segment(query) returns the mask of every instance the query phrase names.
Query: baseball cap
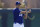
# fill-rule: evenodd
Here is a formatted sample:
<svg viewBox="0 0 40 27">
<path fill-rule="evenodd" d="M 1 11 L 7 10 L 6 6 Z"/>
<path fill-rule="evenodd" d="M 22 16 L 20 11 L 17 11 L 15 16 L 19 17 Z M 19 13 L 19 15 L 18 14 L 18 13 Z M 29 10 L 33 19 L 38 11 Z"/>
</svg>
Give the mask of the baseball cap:
<svg viewBox="0 0 40 27">
<path fill-rule="evenodd" d="M 16 1 L 16 5 L 20 5 L 22 4 L 18 1 Z"/>
</svg>

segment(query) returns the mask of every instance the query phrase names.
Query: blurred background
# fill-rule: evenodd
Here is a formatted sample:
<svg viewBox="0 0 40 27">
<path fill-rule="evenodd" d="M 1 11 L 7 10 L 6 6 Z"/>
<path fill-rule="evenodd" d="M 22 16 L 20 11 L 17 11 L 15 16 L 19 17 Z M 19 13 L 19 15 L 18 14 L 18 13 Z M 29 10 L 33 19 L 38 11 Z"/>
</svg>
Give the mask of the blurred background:
<svg viewBox="0 0 40 27">
<path fill-rule="evenodd" d="M 15 2 L 18 1 L 22 2 L 22 0 L 0 0 L 0 7 L 5 8 L 14 8 L 15 6 Z M 40 8 L 40 0 L 26 0 L 27 2 L 28 8 Z"/>
<path fill-rule="evenodd" d="M 0 0 L 0 27 L 13 27 L 13 10 L 12 9 L 16 7 L 15 4 L 16 1 L 18 1 L 22 2 L 24 0 Z M 26 0 L 27 2 L 27 6 L 30 10 L 31 8 L 31 15 L 36 17 L 33 19 L 35 20 L 29 20 L 25 19 L 27 20 L 24 19 L 24 26 L 27 27 L 40 27 L 40 0 Z M 26 9 L 22 8 L 20 10 L 24 11 Z M 27 24 L 27 22 L 28 22 L 28 23 Z"/>
</svg>

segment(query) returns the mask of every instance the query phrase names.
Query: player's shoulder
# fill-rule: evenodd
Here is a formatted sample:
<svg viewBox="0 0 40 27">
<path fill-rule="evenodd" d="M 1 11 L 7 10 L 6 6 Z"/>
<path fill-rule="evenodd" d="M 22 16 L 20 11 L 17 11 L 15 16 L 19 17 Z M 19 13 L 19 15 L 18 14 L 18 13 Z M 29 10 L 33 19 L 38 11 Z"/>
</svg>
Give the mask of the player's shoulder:
<svg viewBox="0 0 40 27">
<path fill-rule="evenodd" d="M 14 11 L 16 8 L 13 8 Z"/>
</svg>

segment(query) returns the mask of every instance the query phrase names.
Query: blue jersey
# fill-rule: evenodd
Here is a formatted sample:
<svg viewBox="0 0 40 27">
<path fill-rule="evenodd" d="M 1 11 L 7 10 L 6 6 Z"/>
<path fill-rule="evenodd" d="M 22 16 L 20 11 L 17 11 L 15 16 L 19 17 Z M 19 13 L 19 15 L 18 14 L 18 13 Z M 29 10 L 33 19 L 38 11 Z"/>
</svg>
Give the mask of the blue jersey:
<svg viewBox="0 0 40 27">
<path fill-rule="evenodd" d="M 21 10 L 20 12 L 19 8 L 15 8 L 13 11 L 14 17 L 14 22 L 17 23 L 23 23 L 23 14 L 20 14 Z"/>
</svg>

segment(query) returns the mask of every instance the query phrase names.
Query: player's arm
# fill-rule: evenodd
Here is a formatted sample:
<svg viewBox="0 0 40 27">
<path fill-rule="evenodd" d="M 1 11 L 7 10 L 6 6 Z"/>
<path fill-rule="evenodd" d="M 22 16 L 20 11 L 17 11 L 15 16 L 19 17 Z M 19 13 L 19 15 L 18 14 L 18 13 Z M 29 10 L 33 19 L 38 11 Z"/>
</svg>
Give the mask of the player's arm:
<svg viewBox="0 0 40 27">
<path fill-rule="evenodd" d="M 25 12 L 24 19 L 28 19 L 27 18 L 28 13 L 31 13 L 31 8 L 28 12 L 26 8 L 27 13 L 26 11 L 26 14 Z M 31 19 L 30 17 L 29 19 Z"/>
<path fill-rule="evenodd" d="M 24 14 L 26 13 L 26 11 L 22 11 L 19 13 Z"/>
</svg>

